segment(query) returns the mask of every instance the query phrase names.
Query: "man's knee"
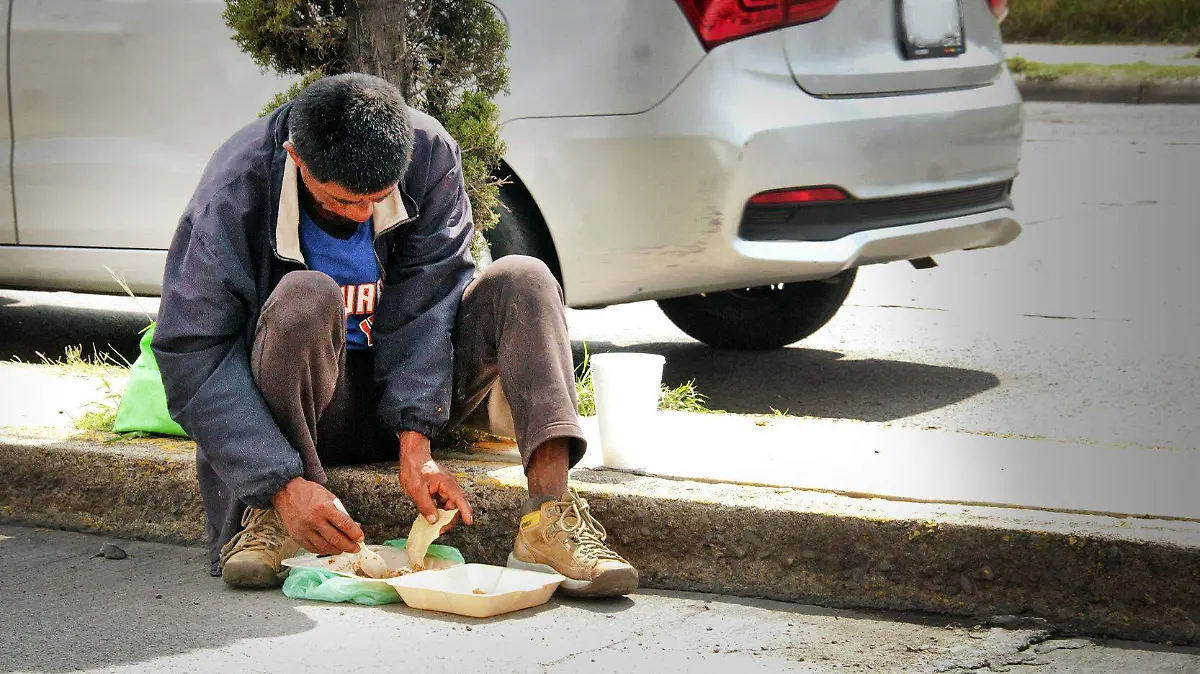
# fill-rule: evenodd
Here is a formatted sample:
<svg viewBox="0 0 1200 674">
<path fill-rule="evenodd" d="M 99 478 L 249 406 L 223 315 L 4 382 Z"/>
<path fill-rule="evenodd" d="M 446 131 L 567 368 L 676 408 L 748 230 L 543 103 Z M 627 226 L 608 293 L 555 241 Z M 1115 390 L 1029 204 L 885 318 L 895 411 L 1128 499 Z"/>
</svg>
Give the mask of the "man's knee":
<svg viewBox="0 0 1200 674">
<path fill-rule="evenodd" d="M 305 270 L 291 272 L 285 275 L 272 293 L 263 318 L 272 321 L 275 327 L 284 329 L 289 333 L 327 330 L 329 325 L 337 325 L 346 319 L 342 291 L 331 277 L 321 272 Z"/>
<path fill-rule="evenodd" d="M 483 273 L 483 281 L 500 286 L 505 294 L 513 293 L 525 296 L 533 296 L 552 300 L 561 303 L 562 293 L 560 285 L 546 264 L 538 258 L 520 255 L 508 255 L 497 260 L 487 267 Z"/>
</svg>

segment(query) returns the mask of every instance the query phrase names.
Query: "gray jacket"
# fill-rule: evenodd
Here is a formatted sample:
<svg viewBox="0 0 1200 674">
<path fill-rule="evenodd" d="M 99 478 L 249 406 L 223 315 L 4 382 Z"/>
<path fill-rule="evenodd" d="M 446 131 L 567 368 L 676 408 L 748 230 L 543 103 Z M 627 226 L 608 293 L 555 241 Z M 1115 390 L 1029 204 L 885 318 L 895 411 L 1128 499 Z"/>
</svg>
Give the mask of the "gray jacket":
<svg viewBox="0 0 1200 674">
<path fill-rule="evenodd" d="M 198 444 L 218 474 L 245 504 L 264 508 L 280 486 L 303 473 L 300 455 L 283 436 L 253 381 L 249 361 L 256 325 L 267 297 L 286 273 L 305 268 L 299 245 L 296 167 L 284 148 L 290 104 L 238 131 L 215 152 L 182 216 L 168 254 L 153 349 L 160 368 L 171 415 Z M 464 185 L 459 147 L 436 120 L 413 109 L 414 144 L 411 164 L 396 192 L 376 206 L 374 247 L 384 287 L 373 323 L 375 373 L 384 390 L 377 414 L 392 431 L 411 430 L 435 437 L 448 420 L 452 391 L 452 333 L 463 292 L 474 271 L 470 248 L 473 233 L 472 214 Z"/>
</svg>

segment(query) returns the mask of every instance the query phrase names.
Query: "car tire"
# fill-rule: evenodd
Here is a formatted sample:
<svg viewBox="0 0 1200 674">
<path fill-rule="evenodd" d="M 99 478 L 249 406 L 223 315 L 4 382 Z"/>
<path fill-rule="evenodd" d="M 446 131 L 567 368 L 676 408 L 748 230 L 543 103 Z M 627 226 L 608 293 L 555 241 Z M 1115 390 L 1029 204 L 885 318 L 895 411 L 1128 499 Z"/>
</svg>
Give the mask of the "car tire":
<svg viewBox="0 0 1200 674">
<path fill-rule="evenodd" d="M 501 188 L 498 208 L 499 220 L 495 226 L 484 232 L 484 238 L 487 242 L 489 255 L 484 257 L 490 262 L 509 255 L 523 255 L 535 257 L 544 261 L 561 285 L 562 279 L 561 271 L 555 246 L 538 208 L 529 193 L 517 182 Z"/>
<path fill-rule="evenodd" d="M 741 350 L 766 350 L 782 348 L 810 336 L 832 320 L 850 292 L 856 277 L 856 269 L 851 269 L 829 279 L 805 282 L 781 284 L 662 300 L 658 302 L 660 309 L 677 327 L 690 336 L 712 347 Z"/>
</svg>

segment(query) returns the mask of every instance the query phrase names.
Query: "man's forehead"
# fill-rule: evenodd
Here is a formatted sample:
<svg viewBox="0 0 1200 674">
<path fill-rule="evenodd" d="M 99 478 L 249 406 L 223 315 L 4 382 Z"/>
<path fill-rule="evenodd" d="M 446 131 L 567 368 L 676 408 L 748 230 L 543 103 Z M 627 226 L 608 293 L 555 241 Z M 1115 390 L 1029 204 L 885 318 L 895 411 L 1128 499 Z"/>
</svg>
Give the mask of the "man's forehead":
<svg viewBox="0 0 1200 674">
<path fill-rule="evenodd" d="M 354 192 L 334 182 L 323 183 L 323 186 L 330 195 L 336 199 L 348 203 L 355 203 L 365 201 L 378 201 L 386 197 L 393 192 L 396 188 L 393 186 L 372 194 L 362 194 Z"/>
</svg>

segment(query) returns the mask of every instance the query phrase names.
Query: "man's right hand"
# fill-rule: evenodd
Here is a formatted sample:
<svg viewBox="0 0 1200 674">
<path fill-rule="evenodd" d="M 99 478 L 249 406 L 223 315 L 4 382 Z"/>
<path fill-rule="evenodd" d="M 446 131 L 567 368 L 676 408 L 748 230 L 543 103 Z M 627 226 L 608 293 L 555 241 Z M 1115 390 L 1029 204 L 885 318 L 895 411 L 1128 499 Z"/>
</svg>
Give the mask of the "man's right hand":
<svg viewBox="0 0 1200 674">
<path fill-rule="evenodd" d="M 359 525 L 350 517 L 335 506 L 336 496 L 319 484 L 298 477 L 291 480 L 272 497 L 272 503 L 291 537 L 309 552 L 325 555 L 359 551 L 358 542 L 364 540 L 364 535 Z"/>
</svg>

